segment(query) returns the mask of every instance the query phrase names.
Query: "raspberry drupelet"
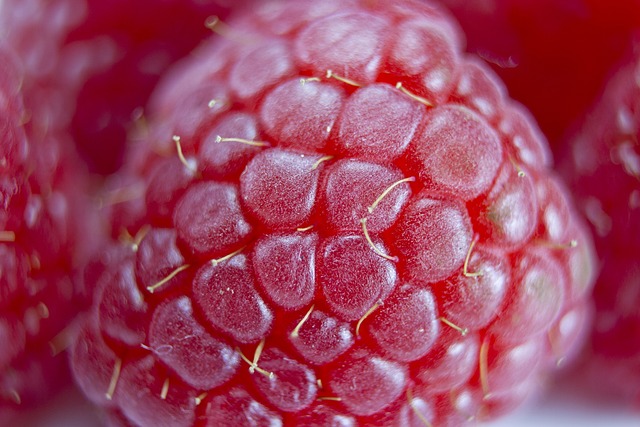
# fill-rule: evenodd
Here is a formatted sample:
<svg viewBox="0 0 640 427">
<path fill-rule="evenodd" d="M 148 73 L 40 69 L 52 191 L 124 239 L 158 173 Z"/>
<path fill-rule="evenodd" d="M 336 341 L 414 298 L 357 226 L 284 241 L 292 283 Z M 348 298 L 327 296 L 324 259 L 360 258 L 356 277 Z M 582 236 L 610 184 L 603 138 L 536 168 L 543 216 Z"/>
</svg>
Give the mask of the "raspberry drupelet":
<svg viewBox="0 0 640 427">
<path fill-rule="evenodd" d="M 337 1 L 268 1 L 226 22 L 208 22 L 218 34 L 168 74 L 155 94 L 122 173 L 114 177 L 103 199 L 111 214 L 113 242 L 103 258 L 95 306 L 72 351 L 71 363 L 78 384 L 114 425 L 302 425 L 309 426 L 342 425 L 452 426 L 495 417 L 514 408 L 539 388 L 544 377 L 572 358 L 589 323 L 593 254 L 589 235 L 568 201 L 567 192 L 550 170 L 548 146 L 526 111 L 508 98 L 502 85 L 481 61 L 462 54 L 462 38 L 451 18 L 427 2 Z"/>
</svg>

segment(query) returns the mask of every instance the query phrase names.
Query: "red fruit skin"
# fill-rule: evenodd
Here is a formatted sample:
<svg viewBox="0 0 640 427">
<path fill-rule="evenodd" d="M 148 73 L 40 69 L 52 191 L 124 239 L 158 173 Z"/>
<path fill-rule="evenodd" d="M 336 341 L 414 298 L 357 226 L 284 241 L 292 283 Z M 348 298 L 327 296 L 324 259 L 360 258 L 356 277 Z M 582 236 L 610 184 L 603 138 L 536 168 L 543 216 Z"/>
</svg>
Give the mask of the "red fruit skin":
<svg viewBox="0 0 640 427">
<path fill-rule="evenodd" d="M 636 45 L 635 55 L 625 64 L 619 68 L 607 84 L 601 97 L 572 136 L 566 140 L 564 156 L 560 160 L 559 167 L 573 191 L 578 207 L 588 220 L 593 231 L 600 264 L 599 269 L 600 274 L 594 290 L 595 308 L 595 321 L 586 358 L 587 368 L 598 392 L 606 390 L 634 401 L 637 407 L 640 402 L 640 293 L 640 245 L 639 236 L 640 206 L 638 202 L 640 193 L 638 161 L 640 157 L 638 142 L 640 138 L 640 55 Z"/>
<path fill-rule="evenodd" d="M 105 208 L 111 216 L 111 260 L 104 261 L 93 311 L 72 351 L 72 370 L 88 398 L 121 422 L 150 426 L 163 415 L 168 423 L 218 426 L 250 421 L 256 425 L 425 425 L 461 425 L 472 419 L 490 419 L 512 410 L 537 391 L 539 382 L 573 357 L 582 340 L 580 326 L 587 328 L 594 257 L 591 241 L 558 178 L 550 171 L 549 148 L 525 109 L 508 98 L 501 82 L 481 60 L 463 55 L 460 31 L 443 11 L 422 1 L 266 1 L 226 23 L 227 38 L 212 38 L 170 72 L 151 98 L 147 132 L 139 134 L 122 170 L 108 183 Z M 136 385 L 142 398 L 132 402 Z"/>
<path fill-rule="evenodd" d="M 86 173 L 63 140 L 63 135 L 24 100 L 24 68 L 20 60 L 3 41 L 0 45 L 0 201 L 0 329 L 4 344 L 0 352 L 0 418 L 8 419 L 21 412 L 29 411 L 34 405 L 47 399 L 57 390 L 70 383 L 64 352 L 73 334 L 75 315 L 89 304 L 90 293 L 76 275 L 77 271 L 94 251 L 100 233 L 97 220 L 85 193 Z"/>
<path fill-rule="evenodd" d="M 623 59 L 628 50 L 630 38 L 640 30 L 640 0 L 620 0 L 610 4 L 597 0 L 501 0 L 493 1 L 437 0 L 449 8 L 458 20 L 466 35 L 468 51 L 478 54 L 489 62 L 494 70 L 505 83 L 511 96 L 529 108 L 547 137 L 556 156 L 560 155 L 568 128 L 581 118 L 598 98 L 602 86 L 614 65 Z"/>
<path fill-rule="evenodd" d="M 0 15 L 4 34 L 16 51 L 24 60 L 28 79 L 25 83 L 28 87 L 35 86 L 40 100 L 49 99 L 44 105 L 52 105 L 48 112 L 51 122 L 67 126 L 79 152 L 93 173 L 108 174 L 114 171 L 122 164 L 127 134 L 163 71 L 171 64 L 188 53 L 211 32 L 204 24 L 207 17 L 213 15 L 226 16 L 232 8 L 239 8 L 245 1 L 206 0 L 202 1 L 152 0 L 137 1 L 133 3 L 123 0 L 90 1 L 86 0 L 9 0 L 4 2 Z"/>
</svg>

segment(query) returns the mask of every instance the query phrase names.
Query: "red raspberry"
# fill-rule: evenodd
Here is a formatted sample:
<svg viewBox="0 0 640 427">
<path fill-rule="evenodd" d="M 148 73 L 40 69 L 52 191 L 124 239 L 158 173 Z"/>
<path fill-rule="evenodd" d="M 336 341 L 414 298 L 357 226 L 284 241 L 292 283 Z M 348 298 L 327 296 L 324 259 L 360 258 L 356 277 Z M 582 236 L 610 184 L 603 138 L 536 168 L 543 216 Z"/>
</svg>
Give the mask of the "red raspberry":
<svg viewBox="0 0 640 427">
<path fill-rule="evenodd" d="M 471 418 L 489 419 L 513 408 L 534 391 L 541 377 L 574 353 L 589 322 L 592 251 L 589 237 L 570 206 L 565 191 L 549 170 L 548 148 L 526 112 L 505 96 L 503 87 L 483 63 L 461 54 L 460 36 L 453 22 L 436 7 L 413 1 L 269 1 L 229 22 L 223 40 L 217 37 L 172 71 L 153 97 L 148 132 L 136 143 L 121 175 L 115 177 L 104 200 L 111 202 L 114 243 L 105 260 L 94 310 L 75 345 L 71 358 L 76 380 L 89 398 L 110 413 L 111 421 L 139 425 L 353 425 L 458 425 Z"/>
<path fill-rule="evenodd" d="M 19 61 L 4 45 L 0 45 L 0 299 L 0 336 L 3 344 L 0 350 L 0 420 L 3 425 L 9 425 L 8 417 L 15 412 L 29 409 L 31 405 L 44 399 L 57 388 L 69 381 L 65 357 L 59 354 L 68 345 L 71 337 L 70 328 L 76 313 L 87 296 L 73 276 L 76 267 L 82 264 L 94 241 L 87 236 L 92 225 L 84 194 L 84 175 L 57 134 L 47 131 L 49 124 L 44 122 L 22 100 L 21 83 L 24 78 Z"/>
<path fill-rule="evenodd" d="M 640 0 L 618 0 L 614 2 L 603 2 L 599 0 L 509 0 L 489 1 L 437 0 L 449 7 L 462 26 L 467 36 L 469 51 L 477 53 L 492 63 L 493 69 L 505 83 L 512 97 L 525 105 L 532 111 L 545 135 L 549 138 L 553 151 L 557 155 L 568 127 L 575 123 L 598 98 L 601 87 L 613 65 L 624 58 L 631 34 L 640 30 Z"/>
<path fill-rule="evenodd" d="M 25 59 L 28 77 L 27 86 L 36 85 L 39 89 L 35 104 L 53 105 L 50 120 L 63 126 L 70 125 L 70 131 L 79 151 L 93 171 L 104 174 L 112 172 L 121 165 L 126 133 L 163 72 L 169 65 L 189 52 L 211 32 L 203 24 L 209 15 L 226 15 L 232 6 L 237 7 L 249 0 L 228 2 L 223 0 L 140 0 L 133 2 L 125 0 L 5 0 L 0 13 L 4 33 L 12 46 Z"/>
<path fill-rule="evenodd" d="M 640 404 L 640 256 L 640 187 L 638 183 L 640 176 L 640 151 L 637 144 L 640 139 L 640 54 L 636 53 L 635 58 L 619 70 L 608 83 L 602 97 L 585 119 L 581 127 L 566 143 L 566 152 L 559 165 L 576 198 L 578 207 L 589 221 L 594 232 L 596 247 L 601 263 L 601 272 L 595 287 L 596 317 L 590 345 L 590 366 L 597 382 L 597 390 L 619 390 Z"/>
</svg>

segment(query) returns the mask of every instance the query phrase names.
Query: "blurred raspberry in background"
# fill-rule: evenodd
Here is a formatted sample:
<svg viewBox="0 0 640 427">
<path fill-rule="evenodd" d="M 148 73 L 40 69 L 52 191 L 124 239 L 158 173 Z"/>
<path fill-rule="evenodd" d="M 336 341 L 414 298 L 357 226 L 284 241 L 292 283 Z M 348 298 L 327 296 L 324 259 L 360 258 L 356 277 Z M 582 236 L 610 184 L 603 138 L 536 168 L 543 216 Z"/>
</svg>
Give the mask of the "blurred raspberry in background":
<svg viewBox="0 0 640 427">
<path fill-rule="evenodd" d="M 586 368 L 578 374 L 588 372 L 593 388 L 607 394 L 616 394 L 626 401 L 631 400 L 640 408 L 640 145 L 640 42 L 635 47 L 635 54 L 615 74 L 607 84 L 603 94 L 584 118 L 574 134 L 568 138 L 558 159 L 558 168 L 572 189 L 579 209 L 591 224 L 601 267 L 600 276 L 596 285 L 594 295 L 596 314 L 592 338 L 585 354 Z"/>
<path fill-rule="evenodd" d="M 612 1 L 590 0 L 437 0 L 449 7 L 467 34 L 467 50 L 478 54 L 492 64 L 493 68 L 505 83 L 511 96 L 524 104 L 533 113 L 555 152 L 568 127 L 581 117 L 599 96 L 604 81 L 611 71 L 613 65 L 619 62 L 628 51 L 631 37 L 640 30 L 640 0 L 618 0 Z"/>
<path fill-rule="evenodd" d="M 50 121 L 58 126 L 69 126 L 69 132 L 91 171 L 98 174 L 107 174 L 117 170 L 122 160 L 127 133 L 133 119 L 139 117 L 150 93 L 163 71 L 176 60 L 187 54 L 205 37 L 212 32 L 203 24 L 209 15 L 226 16 L 232 8 L 237 8 L 247 1 L 231 0 L 103 0 L 99 1 L 79 0 L 4 0 L 0 5 L 0 33 L 24 60 L 27 74 L 26 90 L 34 100 L 33 104 L 42 104 L 49 109 Z"/>
</svg>

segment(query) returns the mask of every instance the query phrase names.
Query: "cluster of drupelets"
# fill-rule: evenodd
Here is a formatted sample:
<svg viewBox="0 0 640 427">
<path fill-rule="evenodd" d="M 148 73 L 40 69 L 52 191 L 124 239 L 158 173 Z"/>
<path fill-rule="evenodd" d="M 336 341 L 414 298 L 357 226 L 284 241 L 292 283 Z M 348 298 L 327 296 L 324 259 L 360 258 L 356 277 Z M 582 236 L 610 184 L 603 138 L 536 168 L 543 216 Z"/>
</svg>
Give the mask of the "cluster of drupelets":
<svg viewBox="0 0 640 427">
<path fill-rule="evenodd" d="M 72 137 L 95 129 L 72 120 L 73 103 L 63 92 L 80 94 L 80 82 L 118 58 L 113 46 L 100 41 L 66 47 L 62 74 L 39 69 L 37 47 L 24 64 L 22 83 L 1 87 L 10 120 L 0 189 L 12 216 L 0 229 L 4 291 L 0 331 L 13 343 L 1 353 L 3 395 L 8 399 L 0 418 L 41 397 L 50 382 L 46 371 L 65 362 L 58 354 L 69 345 L 75 381 L 113 425 L 269 422 L 302 425 L 337 423 L 396 425 L 453 425 L 500 416 L 536 392 L 549 374 L 575 358 L 592 316 L 589 298 L 597 267 L 591 241 L 563 186 L 550 170 L 550 154 L 543 137 L 523 108 L 508 98 L 504 87 L 484 63 L 463 54 L 459 31 L 441 10 L 416 1 L 381 3 L 353 0 L 262 5 L 228 25 L 213 17 L 204 26 L 218 34 L 166 77 L 149 104 L 148 116 L 125 102 L 133 118 L 123 168 L 100 187 L 96 211 L 87 196 L 89 176 L 70 151 Z M 638 176 L 633 154 L 638 132 L 631 122 L 623 131 L 636 138 L 618 162 L 629 176 Z M 78 17 L 71 13 L 71 22 L 53 20 L 48 30 L 54 45 Z M 20 32 L 11 36 L 26 52 L 39 44 Z M 51 347 L 55 357 L 40 364 L 37 358 Z M 90 306 L 78 320 L 72 307 Z M 604 218 L 600 204 L 597 218 L 588 218 L 597 226 Z M 107 119 L 109 128 L 122 126 L 114 116 Z M 90 102 L 78 94 L 79 112 Z M 13 85 L 26 94 L 23 106 Z M 28 151 L 10 142 L 29 143 Z"/>
</svg>

